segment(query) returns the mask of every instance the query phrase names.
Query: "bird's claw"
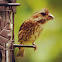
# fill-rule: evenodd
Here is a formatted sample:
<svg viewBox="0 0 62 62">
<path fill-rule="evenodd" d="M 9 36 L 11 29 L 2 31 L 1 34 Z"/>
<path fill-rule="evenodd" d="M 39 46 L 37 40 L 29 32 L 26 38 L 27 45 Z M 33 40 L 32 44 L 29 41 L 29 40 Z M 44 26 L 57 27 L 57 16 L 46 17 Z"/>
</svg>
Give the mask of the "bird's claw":
<svg viewBox="0 0 62 62">
<path fill-rule="evenodd" d="M 35 44 L 34 52 L 35 50 L 36 52 L 37 47 Z"/>
<path fill-rule="evenodd" d="M 37 47 L 35 43 L 33 41 L 33 45 L 36 46 L 34 48 L 34 52 L 37 48 Z"/>
</svg>

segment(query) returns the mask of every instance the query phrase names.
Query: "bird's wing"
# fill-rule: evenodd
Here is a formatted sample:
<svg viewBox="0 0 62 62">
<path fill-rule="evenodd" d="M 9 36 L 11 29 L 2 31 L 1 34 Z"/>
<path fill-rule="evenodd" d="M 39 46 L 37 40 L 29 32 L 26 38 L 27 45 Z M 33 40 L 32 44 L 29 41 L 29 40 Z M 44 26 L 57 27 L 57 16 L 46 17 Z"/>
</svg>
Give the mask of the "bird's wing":
<svg viewBox="0 0 62 62">
<path fill-rule="evenodd" d="M 34 23 L 30 21 L 26 21 L 28 22 L 24 22 L 21 26 L 19 30 L 19 33 L 18 38 L 19 38 L 18 42 L 26 41 L 27 39 L 26 40 L 27 34 L 28 36 L 31 30 L 32 32 L 32 29 L 31 29 L 34 25 Z"/>
</svg>

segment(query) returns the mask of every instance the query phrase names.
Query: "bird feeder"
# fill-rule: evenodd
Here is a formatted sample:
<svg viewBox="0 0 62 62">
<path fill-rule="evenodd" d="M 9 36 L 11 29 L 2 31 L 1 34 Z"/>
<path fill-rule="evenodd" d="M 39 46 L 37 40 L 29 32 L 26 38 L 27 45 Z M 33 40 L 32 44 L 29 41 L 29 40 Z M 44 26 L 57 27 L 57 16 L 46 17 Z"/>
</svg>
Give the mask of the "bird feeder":
<svg viewBox="0 0 62 62">
<path fill-rule="evenodd" d="M 0 0 L 0 61 L 3 62 L 14 62 L 14 60 L 13 56 L 14 58 L 13 54 L 13 50 L 12 41 L 14 41 L 14 13 L 16 13 L 16 6 L 20 6 L 20 4 L 15 2 L 17 1 L 15 0 Z M 10 2 L 11 2 L 11 3 L 10 4 Z"/>
<path fill-rule="evenodd" d="M 16 3 L 16 0 L 0 0 L 0 62 L 15 62 L 14 53 L 14 48 L 17 47 L 28 47 L 35 48 L 34 44 L 32 47 L 32 45 L 28 46 L 30 45 L 22 45 L 14 44 L 14 15 L 16 12 L 16 6 L 20 6 L 20 3 Z"/>
</svg>

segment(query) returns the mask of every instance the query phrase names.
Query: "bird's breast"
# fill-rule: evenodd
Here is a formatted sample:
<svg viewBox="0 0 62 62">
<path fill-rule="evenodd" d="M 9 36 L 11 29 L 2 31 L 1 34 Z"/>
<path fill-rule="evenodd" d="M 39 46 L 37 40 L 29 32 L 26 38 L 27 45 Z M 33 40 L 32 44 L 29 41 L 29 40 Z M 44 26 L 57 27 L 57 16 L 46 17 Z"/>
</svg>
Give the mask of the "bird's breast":
<svg viewBox="0 0 62 62">
<path fill-rule="evenodd" d="M 32 35 L 30 35 L 28 40 L 32 42 L 34 42 L 39 36 L 43 29 L 43 26 L 41 25 L 37 25 L 34 27 L 30 29 L 33 30 L 29 33 Z"/>
</svg>

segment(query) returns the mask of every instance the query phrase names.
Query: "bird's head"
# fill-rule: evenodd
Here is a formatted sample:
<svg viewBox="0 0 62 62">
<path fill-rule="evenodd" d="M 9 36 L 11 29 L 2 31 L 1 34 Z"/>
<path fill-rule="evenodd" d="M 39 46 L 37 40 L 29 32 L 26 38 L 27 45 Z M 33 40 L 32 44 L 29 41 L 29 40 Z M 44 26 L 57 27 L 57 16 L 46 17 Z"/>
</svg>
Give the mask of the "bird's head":
<svg viewBox="0 0 62 62">
<path fill-rule="evenodd" d="M 41 11 L 35 13 L 34 16 L 33 16 L 36 22 L 43 24 L 50 20 L 51 20 L 55 17 L 51 14 L 50 13 L 48 10 L 49 9 L 44 9 L 46 8 L 42 9 Z"/>
</svg>

